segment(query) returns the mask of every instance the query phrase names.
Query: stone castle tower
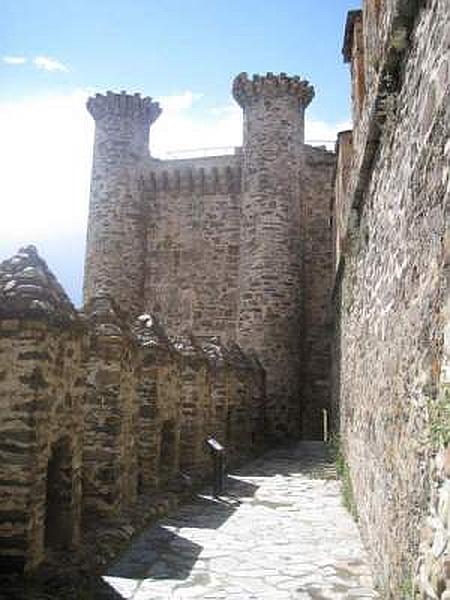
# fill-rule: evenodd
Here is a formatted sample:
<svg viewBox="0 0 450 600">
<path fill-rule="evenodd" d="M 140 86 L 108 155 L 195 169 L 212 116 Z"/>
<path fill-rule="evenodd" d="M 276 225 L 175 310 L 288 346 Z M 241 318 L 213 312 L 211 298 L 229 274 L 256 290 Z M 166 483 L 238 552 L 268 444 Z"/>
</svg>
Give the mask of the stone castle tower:
<svg viewBox="0 0 450 600">
<path fill-rule="evenodd" d="M 238 339 L 243 348 L 255 348 L 267 371 L 268 394 L 278 426 L 299 422 L 300 316 L 301 294 L 300 276 L 301 272 L 300 217 L 302 148 L 304 144 L 304 109 L 312 99 L 313 91 L 307 82 L 282 74 L 278 77 L 255 77 L 251 81 L 244 75 L 237 77 L 233 86 L 233 95 L 244 111 L 243 178 L 240 267 L 239 274 L 240 285 L 238 327 Z"/>
<path fill-rule="evenodd" d="M 142 99 L 139 95 L 130 96 L 123 93 L 119 95 L 108 92 L 106 96 L 98 94 L 88 101 L 87 107 L 96 122 L 87 246 L 84 297 L 88 300 L 102 290 L 108 291 L 122 307 L 131 313 L 137 314 L 143 310 L 142 297 L 144 274 L 144 255 L 143 206 L 139 188 L 139 179 L 132 176 L 149 156 L 149 128 L 161 112 L 158 105 L 149 98 Z"/>
<path fill-rule="evenodd" d="M 172 336 L 187 332 L 239 342 L 245 351 L 255 351 L 267 373 L 267 429 L 274 437 L 322 437 L 321 410 L 329 408 L 329 343 L 327 331 L 327 308 L 332 275 L 330 203 L 335 162 L 333 153 L 304 144 L 304 111 L 315 94 L 308 82 L 285 74 L 248 77 L 244 72 L 233 83 L 233 96 L 244 110 L 244 144 L 234 155 L 163 161 L 149 156 L 149 128 L 162 111 L 151 98 L 109 93 L 89 99 L 88 108 L 96 123 L 84 288 L 85 303 L 100 293 L 109 293 L 132 318 L 146 311 L 157 315 Z"/>
</svg>

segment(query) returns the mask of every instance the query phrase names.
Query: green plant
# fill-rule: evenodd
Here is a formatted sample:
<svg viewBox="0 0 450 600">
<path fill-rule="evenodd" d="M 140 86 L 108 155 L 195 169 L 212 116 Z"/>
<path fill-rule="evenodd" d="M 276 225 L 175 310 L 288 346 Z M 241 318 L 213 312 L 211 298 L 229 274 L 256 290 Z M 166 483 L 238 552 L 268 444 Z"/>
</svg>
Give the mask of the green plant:
<svg viewBox="0 0 450 600">
<path fill-rule="evenodd" d="M 356 521 L 359 519 L 356 502 L 354 496 L 350 469 L 347 463 L 342 447 L 342 443 L 340 438 L 337 434 L 330 437 L 328 444 L 330 455 L 335 462 L 337 475 L 341 482 L 342 503 Z"/>
<path fill-rule="evenodd" d="M 400 587 L 400 600 L 414 600 L 415 596 L 415 588 L 414 583 L 412 577 L 409 577 L 404 579 Z"/>
<path fill-rule="evenodd" d="M 429 424 L 429 431 L 431 442 L 435 448 L 444 447 L 450 444 L 450 388 L 444 386 L 440 394 L 437 399 L 429 399 L 429 415 L 430 419 Z"/>
</svg>

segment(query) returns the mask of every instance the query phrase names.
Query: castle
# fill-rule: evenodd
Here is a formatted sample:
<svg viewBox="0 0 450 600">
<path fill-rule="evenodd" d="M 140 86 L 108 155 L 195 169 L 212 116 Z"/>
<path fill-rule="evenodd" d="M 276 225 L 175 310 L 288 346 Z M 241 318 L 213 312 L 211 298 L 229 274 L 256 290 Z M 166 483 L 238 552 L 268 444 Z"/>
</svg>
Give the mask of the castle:
<svg viewBox="0 0 450 600">
<path fill-rule="evenodd" d="M 149 127 L 162 111 L 150 98 L 109 93 L 89 99 L 88 108 L 96 123 L 84 290 L 86 303 L 100 292 L 109 294 L 130 316 L 148 312 L 157 316 L 172 336 L 184 331 L 238 342 L 245 351 L 256 351 L 267 374 L 266 415 L 269 435 L 279 438 L 289 436 L 322 439 L 322 409 L 329 409 L 329 389 L 330 349 L 327 317 L 333 270 L 329 210 L 333 189 L 334 154 L 304 143 L 304 112 L 314 94 L 312 86 L 296 77 L 268 75 L 250 79 L 243 73 L 233 82 L 233 95 L 244 111 L 244 142 L 234 155 L 195 159 L 160 161 L 149 156 Z"/>
<path fill-rule="evenodd" d="M 87 245 L 83 311 L 76 311 L 36 250 L 29 246 L 0 265 L 0 541 L 2 563 L 32 570 L 54 549 L 78 545 L 81 527 L 93 519 L 116 518 L 148 492 L 173 489 L 182 473 L 200 483 L 212 469 L 204 440 L 213 433 L 228 448 L 231 462 L 245 460 L 269 444 L 295 439 L 323 439 L 325 414 L 341 437 L 361 526 L 379 587 L 387 598 L 400 598 L 413 580 L 423 598 L 450 598 L 450 468 L 448 228 L 450 189 L 450 10 L 447 0 L 364 0 L 363 9 L 349 12 L 342 51 L 352 73 L 353 130 L 339 133 L 335 154 L 304 143 L 304 112 L 314 95 L 310 83 L 289 75 L 237 76 L 232 93 L 244 112 L 244 142 L 234 155 L 162 162 L 149 154 L 149 131 L 161 108 L 149 98 L 107 92 L 87 101 L 96 126 Z"/>
</svg>

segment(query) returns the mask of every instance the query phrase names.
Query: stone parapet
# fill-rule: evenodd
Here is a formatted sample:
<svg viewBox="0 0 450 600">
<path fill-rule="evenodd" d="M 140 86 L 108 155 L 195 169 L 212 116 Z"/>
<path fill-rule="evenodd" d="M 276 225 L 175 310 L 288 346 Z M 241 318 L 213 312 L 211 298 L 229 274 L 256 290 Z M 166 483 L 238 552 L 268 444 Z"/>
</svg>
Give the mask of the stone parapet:
<svg viewBox="0 0 450 600">
<path fill-rule="evenodd" d="M 185 328 L 195 331 L 197 336 L 220 336 L 223 340 L 236 338 L 236 327 L 238 296 L 239 234 L 240 224 L 241 174 L 241 158 L 233 155 L 212 157 L 155 162 L 146 165 L 144 176 L 144 206 L 147 219 L 147 236 L 144 302 L 145 310 L 158 317 L 164 324 L 169 335 L 176 335 Z"/>
<path fill-rule="evenodd" d="M 306 108 L 312 100 L 314 96 L 314 89 L 307 80 L 303 80 L 298 76 L 287 76 L 284 72 L 278 75 L 268 72 L 265 76 L 255 75 L 250 79 L 247 73 L 243 72 L 236 77 L 233 82 L 232 92 L 235 99 L 242 108 L 258 99 L 262 97 L 282 97 L 288 95 L 296 98 L 301 106 Z"/>
<path fill-rule="evenodd" d="M 241 191 L 241 169 L 240 165 L 231 164 L 227 165 L 212 166 L 208 168 L 201 167 L 177 165 L 175 166 L 171 165 L 169 161 L 165 161 L 158 170 L 152 170 L 148 175 L 146 179 L 146 189 L 150 194 L 167 193 L 175 195 L 186 193 L 195 193 L 201 195 L 228 194 L 239 194 Z"/>
<path fill-rule="evenodd" d="M 97 121 L 109 116 L 116 118 L 130 117 L 136 119 L 149 126 L 159 117 L 162 111 L 159 104 L 155 102 L 149 97 L 143 97 L 138 93 L 131 95 L 123 91 L 119 94 L 108 91 L 105 95 L 99 94 L 89 98 L 87 102 L 87 108 L 92 117 Z"/>
<path fill-rule="evenodd" d="M 83 382 L 80 378 L 82 359 L 82 342 L 85 328 L 65 293 L 34 247 L 21 248 L 14 257 L 0 264 L 0 403 L 1 407 L 0 434 L 0 571 L 7 572 L 17 569 L 31 570 L 41 563 L 49 551 L 74 549 L 78 545 L 80 533 L 83 408 Z"/>
<path fill-rule="evenodd" d="M 0 266 L 0 397 L 6 418 L 0 421 L 0 527 L 1 565 L 9 569 L 34 569 L 52 554 L 75 548 L 80 538 L 81 513 L 85 529 L 114 523 L 132 510 L 137 498 L 167 490 L 178 491 L 208 479 L 213 465 L 205 440 L 212 435 L 224 442 L 231 460 L 242 460 L 263 446 L 264 372 L 256 359 L 247 356 L 236 346 L 223 345 L 218 338 L 195 337 L 187 332 L 171 340 L 155 315 L 143 314 L 130 324 L 129 315 L 105 292 L 91 298 L 80 314 L 75 310 L 58 282 L 34 248 L 24 248 Z"/>
<path fill-rule="evenodd" d="M 173 484 L 179 474 L 180 454 L 181 382 L 180 374 L 181 362 L 163 327 L 154 315 L 146 313 L 142 315 L 133 323 L 132 330 L 139 348 L 138 356 L 140 375 L 137 385 L 138 409 L 138 423 L 137 432 L 139 475 L 139 493 L 162 489 Z"/>
<path fill-rule="evenodd" d="M 79 320 L 74 307 L 63 289 L 46 265 L 45 261 L 40 258 L 34 245 L 21 248 L 12 258 L 1 262 L 0 267 L 0 318 L 42 318 L 54 323 L 71 323 L 75 325 Z"/>
<path fill-rule="evenodd" d="M 135 390 L 139 374 L 133 340 L 124 318 L 113 302 L 107 295 L 92 298 L 85 308 L 86 319 L 89 326 L 89 333 L 86 346 L 85 367 L 86 389 L 83 470 L 83 502 L 85 515 L 89 517 L 116 517 L 136 500 L 137 488 L 137 447 L 135 439 L 138 406 Z"/>
</svg>

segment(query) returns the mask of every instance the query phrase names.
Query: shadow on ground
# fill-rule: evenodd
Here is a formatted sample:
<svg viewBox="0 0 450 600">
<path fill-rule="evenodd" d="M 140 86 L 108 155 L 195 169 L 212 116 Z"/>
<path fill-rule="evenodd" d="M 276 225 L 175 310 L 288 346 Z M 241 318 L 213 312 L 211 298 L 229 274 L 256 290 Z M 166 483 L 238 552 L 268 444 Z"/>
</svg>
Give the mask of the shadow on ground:
<svg viewBox="0 0 450 600">
<path fill-rule="evenodd" d="M 328 467 L 332 478 L 334 471 L 324 445 L 320 443 L 304 443 L 274 450 L 232 473 L 227 481 L 226 495 L 218 500 L 207 494 L 200 494 L 190 503 L 180 507 L 175 514 L 159 521 L 134 538 L 128 549 L 108 568 L 101 578 L 80 574 L 74 575 L 48 576 L 40 573 L 36 579 L 18 582 L 13 586 L 0 582 L 0 600 L 106 600 L 123 600 L 124 596 L 120 594 L 120 581 L 127 582 L 127 590 L 132 580 L 137 587 L 142 580 L 149 578 L 154 580 L 175 579 L 182 581 L 188 577 L 202 550 L 201 546 L 177 534 L 181 528 L 217 529 L 231 516 L 244 498 L 248 499 L 254 496 L 259 486 L 253 483 L 252 478 L 264 478 L 302 473 L 312 478 L 318 473 L 322 478 Z"/>
</svg>

